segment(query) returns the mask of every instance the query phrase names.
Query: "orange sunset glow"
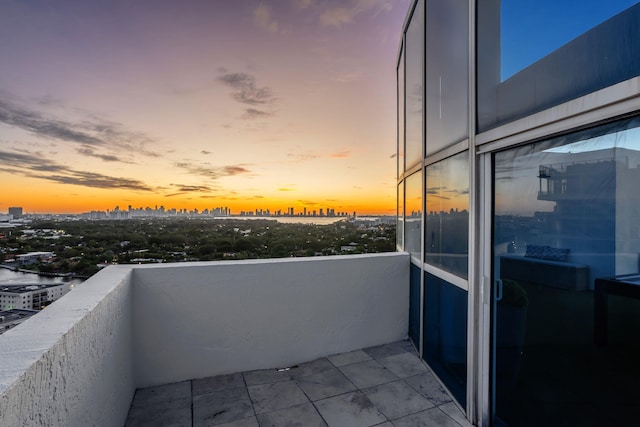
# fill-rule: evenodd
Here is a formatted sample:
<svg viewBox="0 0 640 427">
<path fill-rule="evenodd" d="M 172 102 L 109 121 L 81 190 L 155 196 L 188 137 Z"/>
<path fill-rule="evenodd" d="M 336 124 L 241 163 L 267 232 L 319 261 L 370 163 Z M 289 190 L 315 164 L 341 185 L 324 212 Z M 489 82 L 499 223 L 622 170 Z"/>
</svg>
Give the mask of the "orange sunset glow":
<svg viewBox="0 0 640 427">
<path fill-rule="evenodd" d="M 391 0 L 175 1 L 64 0 L 59 2 L 11 2 L 3 6 L 0 28 L 4 60 L 0 73 L 0 179 L 3 184 L 0 212 L 19 205 L 28 213 L 76 213 L 130 206 L 197 209 L 229 207 L 233 213 L 258 209 L 326 209 L 363 214 L 396 214 L 396 85 L 395 68 L 401 28 L 410 0 Z"/>
</svg>

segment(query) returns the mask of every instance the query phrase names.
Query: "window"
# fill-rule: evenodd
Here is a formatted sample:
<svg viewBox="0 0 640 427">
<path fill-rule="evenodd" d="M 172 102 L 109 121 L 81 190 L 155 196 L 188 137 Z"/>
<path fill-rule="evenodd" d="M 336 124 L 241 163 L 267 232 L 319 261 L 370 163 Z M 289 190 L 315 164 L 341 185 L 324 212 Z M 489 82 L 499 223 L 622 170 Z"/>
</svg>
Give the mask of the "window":
<svg viewBox="0 0 640 427">
<path fill-rule="evenodd" d="M 405 204 L 405 250 L 411 253 L 412 256 L 422 262 L 422 203 L 423 199 L 422 194 L 422 174 L 419 170 L 405 180 L 406 185 Z"/>
<path fill-rule="evenodd" d="M 568 0 L 554 1 L 548 0 L 515 2 L 491 0 L 478 1 L 478 33 L 477 48 L 479 57 L 477 82 L 478 92 L 477 119 L 480 132 L 545 109 L 640 75 L 640 3 L 629 0 L 616 0 L 608 1 L 588 0 L 579 4 Z"/>
<path fill-rule="evenodd" d="M 405 170 L 413 166 L 422 160 L 423 150 L 423 97 L 424 88 L 423 84 L 424 70 L 424 2 L 419 0 L 412 14 L 410 23 L 406 33 L 405 82 L 405 166 Z"/>
<path fill-rule="evenodd" d="M 397 218 L 396 235 L 397 245 L 400 249 L 404 249 L 404 210 L 405 212 L 404 203 L 404 181 L 397 185 Z"/>
<path fill-rule="evenodd" d="M 425 224 L 425 262 L 429 264 L 464 278 L 467 278 L 468 266 L 469 180 L 468 163 L 469 159 L 468 152 L 464 152 L 426 167 L 426 201 Z"/>
<path fill-rule="evenodd" d="M 468 89 L 468 0 L 448 0 L 446 1 L 431 1 L 426 3 L 426 45 L 426 124 L 426 155 L 431 154 L 462 140 L 468 135 Z"/>
</svg>

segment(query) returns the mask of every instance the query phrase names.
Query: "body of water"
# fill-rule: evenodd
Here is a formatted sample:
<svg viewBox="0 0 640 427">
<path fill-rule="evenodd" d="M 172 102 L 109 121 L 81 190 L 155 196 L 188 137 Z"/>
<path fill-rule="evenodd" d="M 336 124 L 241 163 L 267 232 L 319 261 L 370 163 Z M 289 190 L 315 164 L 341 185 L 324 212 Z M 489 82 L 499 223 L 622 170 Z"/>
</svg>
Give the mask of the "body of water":
<svg viewBox="0 0 640 427">
<path fill-rule="evenodd" d="M 60 277 L 46 277 L 31 273 L 27 273 L 15 272 L 4 268 L 0 268 L 0 285 L 7 284 L 46 284 L 61 283 L 67 281 L 73 285 L 76 285 L 83 282 L 79 279 L 71 279 L 71 280 Z"/>
<path fill-rule="evenodd" d="M 245 216 L 232 216 L 234 217 L 216 218 L 225 220 L 223 219 L 256 220 L 269 220 L 276 221 L 282 223 L 301 224 L 305 224 L 328 225 L 339 221 L 345 218 L 343 217 L 302 217 L 304 216 L 296 217 L 267 217 L 251 216 L 253 217 Z"/>
</svg>

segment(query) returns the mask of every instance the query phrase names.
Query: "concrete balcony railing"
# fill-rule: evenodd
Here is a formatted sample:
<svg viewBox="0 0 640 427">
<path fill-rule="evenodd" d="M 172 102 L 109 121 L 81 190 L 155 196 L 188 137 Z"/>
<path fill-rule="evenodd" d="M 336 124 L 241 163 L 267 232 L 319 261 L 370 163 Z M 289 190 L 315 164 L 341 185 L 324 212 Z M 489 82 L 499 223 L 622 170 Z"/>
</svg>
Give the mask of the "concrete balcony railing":
<svg viewBox="0 0 640 427">
<path fill-rule="evenodd" d="M 400 253 L 385 254 L 227 262 L 205 262 L 138 266 L 122 265 L 105 269 L 31 319 L 0 336 L 0 425 L 120 426 L 124 424 L 135 389 L 139 388 L 235 372 L 286 366 L 324 356 L 382 344 L 406 338 L 408 325 L 409 286 L 409 255 Z"/>
</svg>

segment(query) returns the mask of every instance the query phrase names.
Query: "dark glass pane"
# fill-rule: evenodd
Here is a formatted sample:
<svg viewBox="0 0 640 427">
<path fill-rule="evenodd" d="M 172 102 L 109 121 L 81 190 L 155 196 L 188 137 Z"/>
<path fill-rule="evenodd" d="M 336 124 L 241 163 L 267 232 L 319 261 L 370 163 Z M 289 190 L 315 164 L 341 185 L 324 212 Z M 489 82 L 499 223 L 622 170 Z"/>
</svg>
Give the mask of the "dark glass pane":
<svg viewBox="0 0 640 427">
<path fill-rule="evenodd" d="M 466 408 L 467 358 L 467 320 L 468 298 L 467 292 L 429 273 L 425 273 L 424 322 L 424 358 L 432 370 L 443 382 L 451 392 L 460 405 Z"/>
<path fill-rule="evenodd" d="M 420 347 L 420 318 L 421 296 L 421 279 L 422 269 L 414 264 L 410 264 L 410 293 L 409 316 L 409 337 L 412 341 L 418 350 Z"/>
<path fill-rule="evenodd" d="M 496 321 L 494 341 L 496 417 L 509 425 L 633 425 L 637 417 L 634 397 L 640 377 L 640 284 L 639 271 L 640 249 L 640 193 L 636 188 L 640 180 L 640 119 L 628 120 L 508 150 L 495 155 L 494 271 L 496 282 L 493 314 Z"/>
</svg>

